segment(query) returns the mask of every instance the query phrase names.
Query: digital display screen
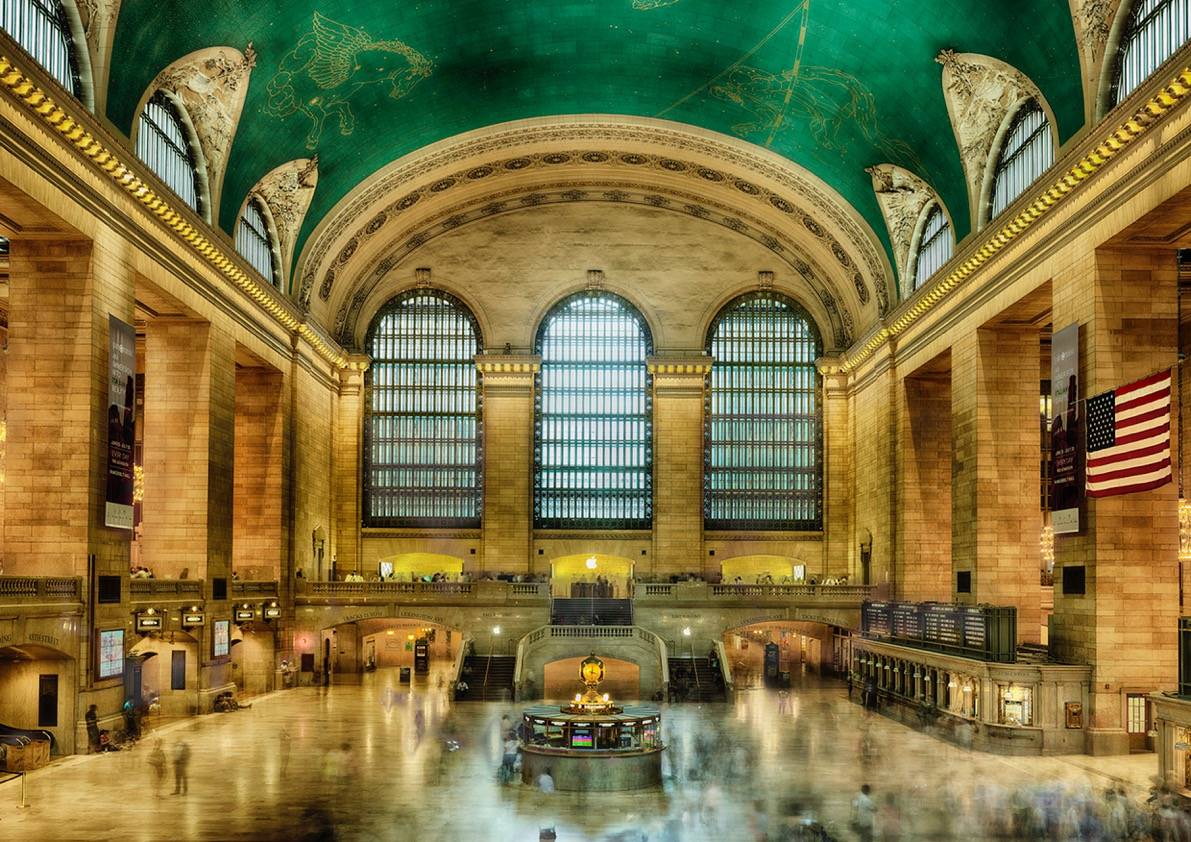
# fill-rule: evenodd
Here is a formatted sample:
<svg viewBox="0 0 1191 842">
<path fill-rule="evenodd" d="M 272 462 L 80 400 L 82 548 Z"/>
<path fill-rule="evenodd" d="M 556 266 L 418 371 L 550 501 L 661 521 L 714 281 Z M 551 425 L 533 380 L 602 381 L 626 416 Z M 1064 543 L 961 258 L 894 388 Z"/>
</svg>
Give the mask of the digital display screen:
<svg viewBox="0 0 1191 842">
<path fill-rule="evenodd" d="M 103 679 L 122 676 L 124 671 L 124 632 L 121 628 L 116 630 L 100 630 L 99 635 L 99 643 L 98 678 Z"/>
<path fill-rule="evenodd" d="M 229 654 L 230 620 L 216 620 L 213 625 L 213 657 L 221 657 Z"/>
<path fill-rule="evenodd" d="M 572 732 L 571 745 L 572 748 L 593 748 L 594 745 L 592 732 L 588 730 L 576 730 Z"/>
</svg>

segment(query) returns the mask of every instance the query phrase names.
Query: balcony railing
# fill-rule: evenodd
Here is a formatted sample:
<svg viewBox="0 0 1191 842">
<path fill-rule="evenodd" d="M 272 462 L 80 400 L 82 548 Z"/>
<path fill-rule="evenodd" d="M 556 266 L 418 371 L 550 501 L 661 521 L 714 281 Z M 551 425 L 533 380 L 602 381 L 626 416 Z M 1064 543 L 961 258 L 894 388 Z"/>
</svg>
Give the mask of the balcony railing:
<svg viewBox="0 0 1191 842">
<path fill-rule="evenodd" d="M 549 583 L 518 583 L 485 580 L 472 582 L 341 582 L 303 581 L 298 584 L 297 597 L 299 602 L 406 601 L 414 602 L 459 601 L 480 604 L 505 602 L 509 600 L 549 600 Z"/>
<path fill-rule="evenodd" d="M 44 577 L 0 576 L 0 603 L 26 602 L 31 603 L 56 602 L 81 602 L 81 579 L 77 577 Z"/>
<path fill-rule="evenodd" d="M 197 579 L 140 579 L 134 578 L 129 581 L 129 591 L 132 601 L 143 601 L 147 599 L 174 600 L 201 600 L 204 592 L 204 581 Z"/>
<path fill-rule="evenodd" d="M 279 583 L 275 580 L 234 580 L 231 584 L 232 594 L 237 597 L 244 596 L 259 596 L 278 597 L 278 587 Z"/>
<path fill-rule="evenodd" d="M 795 603 L 802 602 L 818 604 L 858 606 L 864 601 L 873 599 L 878 592 L 878 586 L 870 585 L 746 584 L 709 584 L 702 582 L 682 582 L 678 583 L 637 583 L 636 596 L 640 602 L 714 602 L 722 604 L 746 603 Z"/>
</svg>

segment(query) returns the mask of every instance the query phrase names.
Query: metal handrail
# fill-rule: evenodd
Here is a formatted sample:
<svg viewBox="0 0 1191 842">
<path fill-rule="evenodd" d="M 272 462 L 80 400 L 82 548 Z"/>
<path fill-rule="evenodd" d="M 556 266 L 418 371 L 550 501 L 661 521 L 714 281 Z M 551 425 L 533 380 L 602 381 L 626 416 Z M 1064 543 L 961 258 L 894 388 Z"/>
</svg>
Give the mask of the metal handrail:
<svg viewBox="0 0 1191 842">
<path fill-rule="evenodd" d="M 20 802 L 17 807 L 20 809 L 25 809 L 29 807 L 27 795 L 27 772 L 23 771 L 12 771 L 0 770 L 0 774 L 9 775 L 5 778 L 0 778 L 0 784 L 6 783 L 14 779 L 19 777 L 21 781 L 21 789 Z"/>
<path fill-rule="evenodd" d="M 714 644 L 719 662 L 720 670 L 726 694 L 730 701 L 733 697 L 734 688 L 726 650 L 725 646 L 722 640 L 717 639 Z"/>
</svg>

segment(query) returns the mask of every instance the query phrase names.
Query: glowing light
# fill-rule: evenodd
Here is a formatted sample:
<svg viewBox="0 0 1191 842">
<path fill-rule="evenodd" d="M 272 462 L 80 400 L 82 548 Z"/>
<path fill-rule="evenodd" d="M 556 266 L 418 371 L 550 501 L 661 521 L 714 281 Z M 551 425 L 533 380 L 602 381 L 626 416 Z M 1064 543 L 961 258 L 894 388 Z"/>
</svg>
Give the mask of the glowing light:
<svg viewBox="0 0 1191 842">
<path fill-rule="evenodd" d="M 1191 504 L 1185 499 L 1180 499 L 1178 511 L 1179 533 L 1179 560 L 1191 560 Z"/>
<path fill-rule="evenodd" d="M 597 560 L 595 556 L 590 556 L 592 557 L 587 558 L 585 562 L 587 569 L 594 570 L 597 566 Z"/>
<path fill-rule="evenodd" d="M 501 626 L 497 625 L 492 627 L 492 633 L 495 637 L 501 635 Z"/>
<path fill-rule="evenodd" d="M 686 626 L 682 629 L 682 633 L 684 637 L 690 637 L 692 633 L 690 626 Z"/>
<path fill-rule="evenodd" d="M 1054 535 L 1053 527 L 1049 525 L 1042 527 L 1040 540 L 1042 560 L 1048 572 L 1053 570 L 1055 562 Z"/>
</svg>

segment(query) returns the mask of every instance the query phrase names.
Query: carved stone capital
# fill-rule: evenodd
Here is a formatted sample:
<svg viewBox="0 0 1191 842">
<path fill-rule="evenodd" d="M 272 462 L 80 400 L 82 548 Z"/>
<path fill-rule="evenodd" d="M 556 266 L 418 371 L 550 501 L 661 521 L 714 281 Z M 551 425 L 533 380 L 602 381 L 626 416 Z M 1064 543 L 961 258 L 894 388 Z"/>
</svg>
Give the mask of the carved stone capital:
<svg viewBox="0 0 1191 842">
<path fill-rule="evenodd" d="M 713 358 L 704 352 L 695 351 L 686 353 L 671 353 L 647 357 L 647 369 L 653 377 L 653 386 L 655 394 L 670 396 L 702 396 L 705 390 L 706 378 L 713 365 Z"/>
<path fill-rule="evenodd" d="M 532 396 L 535 374 L 540 370 L 541 360 L 540 355 L 505 352 L 492 353 L 487 352 L 476 355 L 476 367 L 483 376 L 482 382 L 485 396 L 502 395 L 516 397 Z"/>
<path fill-rule="evenodd" d="M 839 356 L 825 356 L 817 359 L 815 364 L 819 373 L 823 378 L 824 390 L 828 395 L 846 390 L 849 377 L 844 367 L 844 359 Z"/>
</svg>

